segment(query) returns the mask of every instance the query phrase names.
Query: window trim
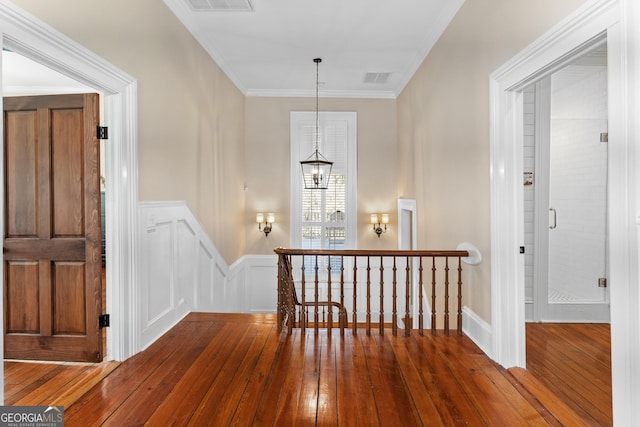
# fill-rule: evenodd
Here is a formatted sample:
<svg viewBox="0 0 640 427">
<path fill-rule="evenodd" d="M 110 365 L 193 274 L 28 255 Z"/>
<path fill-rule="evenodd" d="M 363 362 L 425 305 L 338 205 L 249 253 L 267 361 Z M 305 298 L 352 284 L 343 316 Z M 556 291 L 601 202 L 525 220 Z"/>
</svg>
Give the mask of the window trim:
<svg viewBox="0 0 640 427">
<path fill-rule="evenodd" d="M 318 112 L 318 121 L 321 128 L 326 121 L 342 120 L 347 122 L 346 166 L 348 173 L 348 184 L 346 190 L 346 232 L 345 249 L 355 249 L 357 244 L 357 112 Z M 315 121 L 315 112 L 309 112 L 291 111 L 290 116 L 290 236 L 290 244 L 292 248 L 301 248 L 301 193 L 297 190 L 303 185 L 299 161 L 307 157 L 311 153 L 301 153 L 299 141 L 301 137 L 298 133 L 300 129 L 299 123 L 303 121 Z"/>
</svg>

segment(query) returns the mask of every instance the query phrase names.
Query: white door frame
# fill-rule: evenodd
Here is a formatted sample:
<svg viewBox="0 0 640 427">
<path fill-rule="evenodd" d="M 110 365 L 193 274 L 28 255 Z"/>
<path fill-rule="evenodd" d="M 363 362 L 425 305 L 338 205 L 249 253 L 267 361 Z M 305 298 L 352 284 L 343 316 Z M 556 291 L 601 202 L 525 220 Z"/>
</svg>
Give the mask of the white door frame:
<svg viewBox="0 0 640 427">
<path fill-rule="evenodd" d="M 610 187 L 608 212 L 610 244 L 609 249 L 610 275 L 613 405 L 614 420 L 631 425 L 640 420 L 640 373 L 637 368 L 640 357 L 640 331 L 638 279 L 638 258 L 637 241 L 640 222 L 639 178 L 635 173 L 635 165 L 640 159 L 634 144 L 640 129 L 634 116 L 640 112 L 640 89 L 637 85 L 640 56 L 636 51 L 640 33 L 635 22 L 640 16 L 640 7 L 635 0 L 591 0 L 566 19 L 497 70 L 490 76 L 491 218 L 492 286 L 492 358 L 505 367 L 525 367 L 524 274 L 524 257 L 517 252 L 524 240 L 522 176 L 522 88 L 556 70 L 565 58 L 602 33 L 607 32 L 609 88 L 609 148 L 610 164 L 609 177 Z"/>
<path fill-rule="evenodd" d="M 105 124 L 109 126 L 109 139 L 105 148 L 106 175 L 109 180 L 106 205 L 107 275 L 107 311 L 111 316 L 111 324 L 108 336 L 106 359 L 123 360 L 138 352 L 138 343 L 135 310 L 138 304 L 137 291 L 137 187 L 137 83 L 135 79 L 46 24 L 6 0 L 0 0 L 0 35 L 3 46 L 95 89 L 104 94 Z M 4 229 L 4 214 L 0 214 L 0 234 Z M 0 304 L 0 315 L 4 316 L 3 304 Z M 2 273 L 0 275 L 0 286 L 4 286 Z M 0 341 L 0 352 L 3 352 L 3 345 Z M 3 195 L 3 183 L 0 189 Z M 3 371 L 0 380 L 4 378 Z"/>
<path fill-rule="evenodd" d="M 397 203 L 398 227 L 398 249 L 405 250 L 414 250 L 418 248 L 417 215 L 417 204 L 415 199 L 411 199 L 399 198 Z M 419 326 L 419 320 L 418 316 L 419 310 L 419 301 L 417 296 L 419 295 L 419 265 L 417 259 L 412 259 L 412 294 L 411 296 L 412 306 L 413 328 L 417 329 Z M 429 313 L 431 309 L 427 298 L 425 297 L 423 303 L 423 310 L 428 314 L 423 317 L 425 322 L 423 327 L 428 329 L 431 328 L 431 317 Z M 410 222 L 405 219 L 406 212 L 411 215 Z"/>
</svg>

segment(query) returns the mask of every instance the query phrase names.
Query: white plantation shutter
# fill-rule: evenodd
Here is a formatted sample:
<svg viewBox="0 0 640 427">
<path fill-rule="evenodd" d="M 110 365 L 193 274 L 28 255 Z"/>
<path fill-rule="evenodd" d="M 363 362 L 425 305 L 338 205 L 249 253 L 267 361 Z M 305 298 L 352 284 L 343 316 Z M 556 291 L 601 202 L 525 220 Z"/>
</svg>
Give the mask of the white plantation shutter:
<svg viewBox="0 0 640 427">
<path fill-rule="evenodd" d="M 357 175 L 356 148 L 356 113 L 319 113 L 318 127 L 319 131 L 318 149 L 323 156 L 334 163 L 328 189 L 324 190 L 305 190 L 301 176 L 300 161 L 310 156 L 315 151 L 315 112 L 291 112 L 291 247 L 296 248 L 333 249 L 355 248 L 356 238 L 356 179 Z"/>
</svg>

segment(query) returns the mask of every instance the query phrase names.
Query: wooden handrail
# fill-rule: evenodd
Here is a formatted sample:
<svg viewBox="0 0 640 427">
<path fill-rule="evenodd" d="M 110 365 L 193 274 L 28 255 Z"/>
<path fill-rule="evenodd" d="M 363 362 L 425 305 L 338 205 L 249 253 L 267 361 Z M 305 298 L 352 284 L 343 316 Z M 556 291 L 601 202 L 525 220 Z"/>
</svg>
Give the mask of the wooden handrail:
<svg viewBox="0 0 640 427">
<path fill-rule="evenodd" d="M 371 333 L 372 315 L 378 313 L 379 334 L 384 334 L 385 318 L 385 287 L 390 287 L 392 303 L 390 322 L 392 333 L 396 335 L 399 320 L 404 322 L 405 335 L 409 335 L 412 328 L 412 316 L 417 316 L 419 333 L 423 334 L 423 311 L 425 282 L 423 275 L 424 270 L 431 268 L 431 333 L 436 334 L 436 294 L 438 286 L 444 286 L 444 332 L 449 335 L 449 302 L 451 285 L 457 285 L 457 333 L 462 335 L 462 259 L 470 256 L 467 250 L 343 250 L 275 248 L 274 252 L 279 255 L 278 270 L 278 324 L 280 329 L 286 328 L 290 334 L 294 327 L 300 327 L 303 334 L 311 324 L 309 311 L 313 311 L 313 327 L 316 332 L 321 325 L 330 330 L 333 326 L 333 309 L 338 310 L 339 327 L 342 334 L 350 326 L 356 334 L 358 325 L 364 323 L 367 335 Z M 385 259 L 393 259 L 392 276 L 385 279 Z M 300 258 L 299 281 L 294 279 L 294 260 Z M 353 262 L 353 277 L 345 269 L 345 260 Z M 333 300 L 332 287 L 339 287 L 339 301 Z M 352 320 L 348 325 L 347 304 L 351 304 Z M 444 267 L 438 270 L 435 259 L 444 259 Z M 347 287 L 352 291 L 352 301 L 344 295 Z M 398 305 L 404 306 L 404 315 L 398 318 Z M 312 300 L 307 300 L 307 286 L 311 286 L 308 293 L 313 293 Z M 430 265 L 423 265 L 423 258 L 431 258 Z M 450 266 L 450 259 L 457 260 L 458 266 Z M 332 262 L 339 262 L 339 270 L 333 269 Z M 379 259 L 379 274 L 373 270 Z M 296 285 L 300 288 L 301 299 L 297 297 Z M 438 272 L 444 275 L 443 280 L 437 280 Z M 413 303 L 417 308 L 415 314 L 410 307 Z M 417 274 L 417 284 L 411 280 Z M 457 273 L 457 280 L 449 277 Z M 327 260 L 319 264 L 318 259 Z M 372 301 L 374 295 L 380 298 Z"/>
<path fill-rule="evenodd" d="M 293 249 L 280 247 L 273 250 L 277 255 L 291 255 L 346 256 L 389 256 L 436 257 L 469 257 L 469 252 L 465 250 L 366 250 L 352 249 L 338 250 L 316 249 Z"/>
</svg>

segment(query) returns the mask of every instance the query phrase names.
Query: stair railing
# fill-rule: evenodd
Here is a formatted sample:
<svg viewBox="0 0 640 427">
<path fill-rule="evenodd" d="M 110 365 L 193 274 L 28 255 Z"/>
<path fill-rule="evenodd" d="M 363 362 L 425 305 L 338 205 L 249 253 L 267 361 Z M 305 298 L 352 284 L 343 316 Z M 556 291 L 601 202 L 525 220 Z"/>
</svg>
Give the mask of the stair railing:
<svg viewBox="0 0 640 427">
<path fill-rule="evenodd" d="M 274 250 L 278 256 L 278 328 L 292 334 L 293 328 L 300 328 L 303 335 L 311 326 L 317 334 L 319 328 L 339 328 L 342 335 L 348 327 L 356 334 L 359 327 L 364 327 L 368 336 L 376 325 L 381 336 L 389 325 L 393 335 L 397 335 L 398 329 L 403 327 L 405 336 L 409 336 L 412 329 L 417 329 L 422 336 L 425 328 L 425 306 L 431 313 L 427 320 L 432 334 L 436 335 L 438 318 L 442 318 L 444 334 L 450 335 L 450 293 L 455 292 L 456 304 L 456 328 L 458 335 L 462 335 L 462 260 L 470 254 L 465 250 L 319 250 L 278 248 Z"/>
</svg>

